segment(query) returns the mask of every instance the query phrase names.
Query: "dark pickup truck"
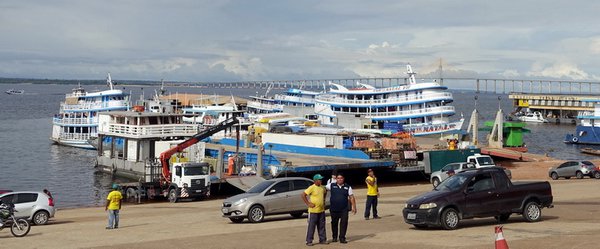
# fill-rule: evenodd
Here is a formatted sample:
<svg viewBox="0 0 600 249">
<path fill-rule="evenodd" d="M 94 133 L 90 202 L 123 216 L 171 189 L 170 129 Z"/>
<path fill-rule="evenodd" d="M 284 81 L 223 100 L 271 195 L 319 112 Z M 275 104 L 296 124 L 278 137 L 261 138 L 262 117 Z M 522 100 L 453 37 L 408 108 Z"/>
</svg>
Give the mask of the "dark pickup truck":
<svg viewBox="0 0 600 249">
<path fill-rule="evenodd" d="M 463 171 L 447 179 L 438 185 L 433 191 L 419 195 L 408 200 L 403 211 L 403 216 L 406 223 L 411 224 L 418 228 L 423 228 L 431 226 L 441 227 L 448 230 L 457 229 L 460 219 L 494 217 L 500 222 L 506 222 L 513 213 L 522 214 L 527 221 L 534 222 L 541 220 L 541 210 L 545 207 L 552 208 L 553 197 L 550 184 L 546 182 L 524 182 L 512 183 L 502 168 L 495 167 Z"/>
</svg>

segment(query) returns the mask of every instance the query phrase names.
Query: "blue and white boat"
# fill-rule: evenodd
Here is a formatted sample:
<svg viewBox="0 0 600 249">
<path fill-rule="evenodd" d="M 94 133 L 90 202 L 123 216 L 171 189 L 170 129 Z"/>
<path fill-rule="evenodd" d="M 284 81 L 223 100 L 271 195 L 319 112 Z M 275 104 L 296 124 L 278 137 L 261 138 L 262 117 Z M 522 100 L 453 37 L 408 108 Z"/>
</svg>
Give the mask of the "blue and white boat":
<svg viewBox="0 0 600 249">
<path fill-rule="evenodd" d="M 65 101 L 60 103 L 60 112 L 53 119 L 53 127 L 51 140 L 58 144 L 89 149 L 95 149 L 89 141 L 97 138 L 98 130 L 98 112 L 117 111 L 129 110 L 129 94 L 125 93 L 121 90 L 114 89 L 114 85 L 108 73 L 107 82 L 110 89 L 105 91 L 93 92 L 88 93 L 80 85 L 72 91 L 72 93 L 66 95 Z"/>
<path fill-rule="evenodd" d="M 273 98 L 280 104 L 286 106 L 314 107 L 316 98 L 321 92 L 303 90 L 301 86 L 300 88 L 291 88 L 286 91 L 282 94 L 276 94 Z"/>
<path fill-rule="evenodd" d="M 449 117 L 455 114 L 455 108 L 449 104 L 453 102 L 453 95 L 447 91 L 447 87 L 435 82 L 429 82 L 417 83 L 411 66 L 407 64 L 407 72 L 409 76 L 409 84 L 380 88 L 376 88 L 370 85 L 357 82 L 358 88 L 349 89 L 339 84 L 329 83 L 332 87 L 328 94 L 322 94 L 316 97 L 315 112 L 319 117 L 321 123 L 329 125 L 336 125 L 352 129 L 375 129 L 403 131 L 408 131 L 417 136 L 437 134 L 457 131 L 461 129 L 464 119 L 454 122 L 449 121 Z"/>
<path fill-rule="evenodd" d="M 588 100 L 581 100 L 582 102 L 593 103 L 594 107 L 594 111 L 580 111 L 577 117 L 580 121 L 578 125 L 576 126 L 576 130 L 574 134 L 567 134 L 564 141 L 565 143 L 578 144 L 600 144 L 600 99 L 590 99 Z"/>
</svg>

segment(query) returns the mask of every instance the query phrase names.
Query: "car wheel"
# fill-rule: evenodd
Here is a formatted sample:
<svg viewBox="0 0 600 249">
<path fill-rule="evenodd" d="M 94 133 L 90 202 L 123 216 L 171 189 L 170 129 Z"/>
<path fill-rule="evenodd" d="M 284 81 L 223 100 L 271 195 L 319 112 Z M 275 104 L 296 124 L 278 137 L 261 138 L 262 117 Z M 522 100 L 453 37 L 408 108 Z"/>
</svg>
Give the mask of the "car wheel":
<svg viewBox="0 0 600 249">
<path fill-rule="evenodd" d="M 178 199 L 177 196 L 177 190 L 174 188 L 169 191 L 169 193 L 168 198 L 171 203 L 176 203 Z"/>
<path fill-rule="evenodd" d="M 536 222 L 540 220 L 541 220 L 541 208 L 537 203 L 533 201 L 529 201 L 525 206 L 523 212 L 523 217 L 529 222 Z"/>
<path fill-rule="evenodd" d="M 551 175 L 551 177 L 554 181 L 555 180 L 559 179 L 559 177 L 557 173 L 555 172 L 554 171 Z"/>
<path fill-rule="evenodd" d="M 453 208 L 447 208 L 442 212 L 441 217 L 441 222 L 442 228 L 446 229 L 447 230 L 453 230 L 457 228 L 458 227 L 459 219 L 459 213 Z"/>
<path fill-rule="evenodd" d="M 438 186 L 440 183 L 440 182 L 439 178 L 435 177 L 434 179 L 433 177 L 432 183 L 434 188 Z"/>
<path fill-rule="evenodd" d="M 579 179 L 583 179 L 584 176 L 582 172 L 578 171 L 576 173 L 576 178 Z"/>
<path fill-rule="evenodd" d="M 32 219 L 33 223 L 37 225 L 44 225 L 48 223 L 49 218 L 49 214 L 47 211 L 43 211 L 43 210 L 35 213 Z"/>
<path fill-rule="evenodd" d="M 511 214 L 503 214 L 495 216 L 495 218 L 499 223 L 503 223 L 507 221 L 508 221 L 509 217 L 510 219 Z"/>
<path fill-rule="evenodd" d="M 427 225 L 417 224 L 413 224 L 413 226 L 417 229 L 425 229 L 429 227 Z"/>
<path fill-rule="evenodd" d="M 289 214 L 291 215 L 291 216 L 295 218 L 299 218 L 303 216 L 304 212 L 293 212 Z"/>
<path fill-rule="evenodd" d="M 595 177 L 593 178 L 600 179 L 600 171 L 595 171 L 593 175 Z"/>
<path fill-rule="evenodd" d="M 229 219 L 234 223 L 242 223 L 244 219 L 245 218 L 237 217 L 230 217 Z"/>
<path fill-rule="evenodd" d="M 248 213 L 248 218 L 250 222 L 255 223 L 262 222 L 264 218 L 264 209 L 260 206 L 256 205 L 251 207 Z"/>
</svg>

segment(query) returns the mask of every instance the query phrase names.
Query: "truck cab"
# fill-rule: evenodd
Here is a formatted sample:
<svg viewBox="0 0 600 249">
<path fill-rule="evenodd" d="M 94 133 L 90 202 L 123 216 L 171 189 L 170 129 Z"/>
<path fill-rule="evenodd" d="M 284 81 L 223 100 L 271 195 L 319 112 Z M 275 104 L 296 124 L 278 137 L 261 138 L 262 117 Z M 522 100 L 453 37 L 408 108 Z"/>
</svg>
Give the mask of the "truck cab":
<svg viewBox="0 0 600 249">
<path fill-rule="evenodd" d="M 467 163 L 469 163 L 475 165 L 476 168 L 491 167 L 496 166 L 492 158 L 489 156 L 488 155 L 474 154 L 474 155 L 467 157 Z"/>
<path fill-rule="evenodd" d="M 171 170 L 171 178 L 172 180 L 168 197 L 171 202 L 175 202 L 180 198 L 199 198 L 207 196 L 210 194 L 210 180 L 209 163 L 196 163 L 186 162 L 184 163 L 173 163 Z"/>
</svg>

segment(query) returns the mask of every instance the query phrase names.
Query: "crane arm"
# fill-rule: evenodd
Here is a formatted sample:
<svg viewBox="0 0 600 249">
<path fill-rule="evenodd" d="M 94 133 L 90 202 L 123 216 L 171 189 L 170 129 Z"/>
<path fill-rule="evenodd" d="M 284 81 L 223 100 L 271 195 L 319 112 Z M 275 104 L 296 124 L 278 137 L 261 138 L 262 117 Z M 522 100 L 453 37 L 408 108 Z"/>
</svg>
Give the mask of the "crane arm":
<svg viewBox="0 0 600 249">
<path fill-rule="evenodd" d="M 238 123 L 239 121 L 236 117 L 232 117 L 213 126 L 203 130 L 196 134 L 190 138 L 169 149 L 165 151 L 160 154 L 160 159 L 162 167 L 162 172 L 163 178 L 165 182 L 170 183 L 171 181 L 171 175 L 169 161 L 171 157 L 175 154 L 180 152 L 204 139 L 209 137 Z"/>
</svg>

